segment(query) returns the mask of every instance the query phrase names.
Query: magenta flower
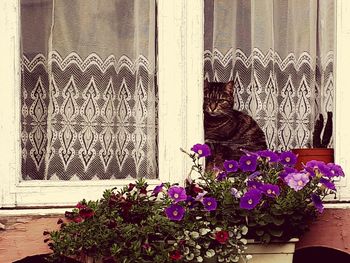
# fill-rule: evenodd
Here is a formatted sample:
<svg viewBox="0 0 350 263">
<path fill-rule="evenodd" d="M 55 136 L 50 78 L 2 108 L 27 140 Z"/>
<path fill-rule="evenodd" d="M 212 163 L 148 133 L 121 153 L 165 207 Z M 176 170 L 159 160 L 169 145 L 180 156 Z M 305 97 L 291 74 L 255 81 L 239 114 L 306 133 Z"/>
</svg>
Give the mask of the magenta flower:
<svg viewBox="0 0 350 263">
<path fill-rule="evenodd" d="M 254 172 L 256 170 L 257 164 L 257 156 L 253 155 L 247 155 L 245 156 L 241 156 L 241 157 L 239 161 L 239 166 L 241 170 L 245 172 L 250 171 Z"/>
<path fill-rule="evenodd" d="M 261 186 L 260 189 L 264 194 L 270 197 L 274 197 L 279 196 L 280 192 L 280 190 L 279 186 L 271 184 L 265 184 Z"/>
<path fill-rule="evenodd" d="M 332 176 L 332 177 L 336 177 L 343 176 L 345 175 L 343 169 L 339 165 L 332 163 L 328 163 L 327 166 L 330 170 L 330 172 Z"/>
<path fill-rule="evenodd" d="M 320 213 L 322 213 L 324 209 L 324 207 L 321 200 L 319 196 L 315 194 L 311 194 L 311 198 L 313 203 L 315 207 L 318 211 Z"/>
<path fill-rule="evenodd" d="M 250 189 L 249 191 L 244 194 L 240 200 L 240 207 L 244 209 L 250 210 L 256 207 L 260 201 L 262 197 L 261 191 L 257 189 Z"/>
<path fill-rule="evenodd" d="M 205 210 L 210 211 L 216 210 L 217 206 L 217 202 L 215 198 L 209 197 L 207 197 L 203 199 L 202 203 L 204 206 Z"/>
<path fill-rule="evenodd" d="M 313 168 L 305 166 L 304 165 L 304 170 L 303 170 L 300 172 L 307 173 L 310 177 L 314 178 L 316 175 L 316 174 Z"/>
<path fill-rule="evenodd" d="M 174 200 L 175 203 L 182 201 L 185 201 L 187 198 L 186 190 L 182 187 L 177 186 L 173 186 L 169 188 L 168 193 L 169 197 Z"/>
<path fill-rule="evenodd" d="M 336 188 L 334 183 L 324 178 L 321 178 L 319 182 L 329 189 L 336 191 Z"/>
<path fill-rule="evenodd" d="M 286 166 L 293 166 L 295 165 L 297 161 L 297 157 L 293 152 L 289 151 L 284 151 L 286 152 L 282 152 L 279 157 L 280 159 L 280 163 Z"/>
<path fill-rule="evenodd" d="M 163 183 L 161 183 L 161 184 L 157 186 L 153 189 L 152 193 L 154 196 L 158 196 L 158 195 L 163 189 Z"/>
<path fill-rule="evenodd" d="M 332 177 L 333 175 L 329 166 L 327 166 L 323 161 L 319 161 L 313 160 L 306 163 L 306 165 L 305 170 L 309 172 L 313 178 L 316 174 L 316 173 L 320 173 L 325 176 L 328 177 Z"/>
<path fill-rule="evenodd" d="M 241 196 L 239 192 L 236 188 L 232 187 L 230 191 L 232 196 L 237 197 L 235 198 L 240 198 L 240 196 Z"/>
<path fill-rule="evenodd" d="M 248 178 L 250 180 L 252 180 L 258 176 L 261 175 L 261 171 L 255 171 L 255 172 L 249 175 Z"/>
<path fill-rule="evenodd" d="M 204 197 L 208 192 L 207 191 L 203 191 L 199 193 L 198 193 L 195 199 L 197 201 L 202 202 Z"/>
<path fill-rule="evenodd" d="M 194 152 L 197 153 L 199 157 L 206 157 L 211 155 L 211 151 L 208 145 L 204 144 L 196 144 L 190 149 Z"/>
<path fill-rule="evenodd" d="M 261 182 L 253 181 L 249 181 L 251 180 L 247 181 L 247 186 L 248 188 L 261 189 L 259 188 L 263 185 Z"/>
<path fill-rule="evenodd" d="M 186 200 L 186 205 L 191 209 L 193 209 L 195 205 L 196 200 L 191 196 L 188 196 Z"/>
<path fill-rule="evenodd" d="M 234 160 L 226 160 L 223 165 L 224 165 L 225 170 L 229 173 L 232 172 L 236 172 L 238 169 L 238 162 Z"/>
<path fill-rule="evenodd" d="M 287 166 L 283 168 L 285 169 L 279 173 L 279 177 L 282 179 L 284 179 L 288 174 L 293 173 L 297 173 L 298 171 L 297 169 L 290 167 Z"/>
<path fill-rule="evenodd" d="M 218 173 L 216 177 L 216 178 L 218 181 L 222 181 L 227 177 L 227 173 L 224 171 L 222 171 Z"/>
<path fill-rule="evenodd" d="M 279 160 L 279 156 L 274 152 L 270 150 L 263 150 L 258 152 L 259 156 L 264 158 L 269 162 L 278 162 Z"/>
<path fill-rule="evenodd" d="M 291 173 L 287 175 L 284 179 L 287 184 L 296 191 L 298 191 L 302 189 L 309 181 L 309 177 L 308 174 L 304 173 L 300 173 L 296 172 L 298 173 Z"/>
<path fill-rule="evenodd" d="M 171 205 L 165 209 L 165 213 L 167 217 L 171 220 L 176 221 L 181 221 L 185 213 L 185 209 L 181 206 L 176 204 L 173 204 Z"/>
<path fill-rule="evenodd" d="M 308 161 L 305 166 L 308 168 L 310 168 L 317 172 L 320 172 L 320 169 L 324 168 L 325 164 L 323 161 L 311 160 L 313 161 Z"/>
</svg>

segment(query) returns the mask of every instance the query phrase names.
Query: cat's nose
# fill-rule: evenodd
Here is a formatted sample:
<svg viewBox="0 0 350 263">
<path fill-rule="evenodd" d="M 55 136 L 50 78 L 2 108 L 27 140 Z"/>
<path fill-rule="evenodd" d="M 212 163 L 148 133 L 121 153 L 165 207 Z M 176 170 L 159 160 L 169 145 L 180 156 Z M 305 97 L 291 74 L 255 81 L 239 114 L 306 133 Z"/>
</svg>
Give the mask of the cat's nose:
<svg viewBox="0 0 350 263">
<path fill-rule="evenodd" d="M 209 111 L 212 112 L 214 112 L 216 108 L 216 103 L 210 103 L 209 107 Z"/>
</svg>

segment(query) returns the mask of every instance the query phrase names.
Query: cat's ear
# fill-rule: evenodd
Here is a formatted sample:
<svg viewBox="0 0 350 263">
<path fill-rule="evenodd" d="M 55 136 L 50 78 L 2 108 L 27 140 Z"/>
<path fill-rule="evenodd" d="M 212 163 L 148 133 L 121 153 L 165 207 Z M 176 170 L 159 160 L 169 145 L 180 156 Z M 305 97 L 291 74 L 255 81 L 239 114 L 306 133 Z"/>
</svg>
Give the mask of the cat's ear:
<svg viewBox="0 0 350 263">
<path fill-rule="evenodd" d="M 229 81 L 229 82 L 225 84 L 224 90 L 227 94 L 232 95 L 234 90 L 234 81 Z"/>
</svg>

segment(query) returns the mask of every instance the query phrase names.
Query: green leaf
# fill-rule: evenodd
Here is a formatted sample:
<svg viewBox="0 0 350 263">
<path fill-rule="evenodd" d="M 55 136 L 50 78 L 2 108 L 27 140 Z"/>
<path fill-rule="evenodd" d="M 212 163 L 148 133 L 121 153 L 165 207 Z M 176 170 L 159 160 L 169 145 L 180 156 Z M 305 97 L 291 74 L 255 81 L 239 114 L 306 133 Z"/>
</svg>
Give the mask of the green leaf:
<svg viewBox="0 0 350 263">
<path fill-rule="evenodd" d="M 265 230 L 257 230 L 254 232 L 258 235 L 256 236 L 263 236 L 265 232 L 263 231 Z"/>
<path fill-rule="evenodd" d="M 269 223 L 263 220 L 259 220 L 257 223 L 261 226 L 265 226 Z"/>
<path fill-rule="evenodd" d="M 286 220 L 282 217 L 278 218 L 280 217 L 274 217 L 273 220 L 273 224 L 277 226 L 278 226 L 282 225 L 285 221 Z"/>
<path fill-rule="evenodd" d="M 271 235 L 275 237 L 281 237 L 283 234 L 283 230 L 279 229 L 270 229 L 268 230 Z"/>
<path fill-rule="evenodd" d="M 271 236 L 267 233 L 265 233 L 262 238 L 262 241 L 266 243 L 269 243 L 271 240 Z"/>
</svg>

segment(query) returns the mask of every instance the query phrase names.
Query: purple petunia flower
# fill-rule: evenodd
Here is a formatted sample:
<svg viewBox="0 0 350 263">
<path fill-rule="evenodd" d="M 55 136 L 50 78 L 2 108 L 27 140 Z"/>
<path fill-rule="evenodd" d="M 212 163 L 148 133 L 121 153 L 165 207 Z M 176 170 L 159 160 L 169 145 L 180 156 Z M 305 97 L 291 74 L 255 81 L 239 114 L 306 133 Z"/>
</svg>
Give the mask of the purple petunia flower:
<svg viewBox="0 0 350 263">
<path fill-rule="evenodd" d="M 230 191 L 232 196 L 234 196 L 236 198 L 240 198 L 241 196 L 239 192 L 236 188 L 232 187 Z"/>
<path fill-rule="evenodd" d="M 165 209 L 165 213 L 167 217 L 171 220 L 176 221 L 181 221 L 185 213 L 185 208 L 182 207 L 182 206 L 175 204 L 173 204 L 171 205 Z"/>
<path fill-rule="evenodd" d="M 270 197 L 274 197 L 279 196 L 280 192 L 280 190 L 279 186 L 271 184 L 265 184 L 261 186 L 260 189 L 264 194 Z"/>
<path fill-rule="evenodd" d="M 208 145 L 204 144 L 196 144 L 190 149 L 193 151 L 198 154 L 199 157 L 206 157 L 211 155 L 211 151 Z"/>
<path fill-rule="evenodd" d="M 216 177 L 216 178 L 218 181 L 222 181 L 227 177 L 227 173 L 224 171 L 222 171 L 218 173 Z"/>
<path fill-rule="evenodd" d="M 333 178 L 334 177 L 345 176 L 344 172 L 341 166 L 338 165 L 333 163 L 328 163 L 327 166 L 328 168 L 329 166 L 330 172 Z"/>
<path fill-rule="evenodd" d="M 264 151 L 259 151 L 258 153 L 260 157 L 267 158 L 265 159 L 269 162 L 278 162 L 279 160 L 279 155 L 274 152 L 270 150 L 262 150 Z"/>
<path fill-rule="evenodd" d="M 298 171 L 297 169 L 290 167 L 287 166 L 283 168 L 285 169 L 279 173 L 279 177 L 283 179 L 289 174 L 292 173 L 297 173 Z"/>
<path fill-rule="evenodd" d="M 333 173 L 332 173 L 330 168 L 325 164 L 323 165 L 322 165 L 319 167 L 319 171 L 322 175 L 327 177 L 329 178 L 333 177 Z"/>
<path fill-rule="evenodd" d="M 248 180 L 247 183 L 248 188 L 249 188 L 259 189 L 260 191 L 260 188 L 263 184 L 261 182 L 253 181 Z"/>
<path fill-rule="evenodd" d="M 333 177 L 333 173 L 331 171 L 330 167 L 326 165 L 323 161 L 322 161 L 313 160 L 306 163 L 305 170 L 306 170 L 310 173 L 312 177 L 317 176 L 315 175 L 319 173 L 327 177 Z"/>
<path fill-rule="evenodd" d="M 262 197 L 261 191 L 260 191 L 256 189 L 250 189 L 249 191 L 244 194 L 240 200 L 240 207 L 244 209 L 250 210 L 256 207 L 257 205 L 260 201 Z"/>
<path fill-rule="evenodd" d="M 317 172 L 321 171 L 320 170 L 321 167 L 321 170 L 324 165 L 325 167 L 325 163 L 323 161 L 311 160 L 313 161 L 308 161 L 305 166 L 312 169 Z"/>
<path fill-rule="evenodd" d="M 173 199 L 175 203 L 182 201 L 185 201 L 187 199 L 187 195 L 185 189 L 183 187 L 175 186 L 171 186 L 168 191 L 168 195 Z"/>
<path fill-rule="evenodd" d="M 329 189 L 336 191 L 336 188 L 334 183 L 324 178 L 321 178 L 319 182 Z"/>
<path fill-rule="evenodd" d="M 161 184 L 157 186 L 153 189 L 152 193 L 154 196 L 158 196 L 158 195 L 163 189 L 163 183 L 161 183 Z"/>
<path fill-rule="evenodd" d="M 250 180 L 252 180 L 258 176 L 261 175 L 261 171 L 255 171 L 255 172 L 249 175 L 248 178 Z"/>
<path fill-rule="evenodd" d="M 196 201 L 192 196 L 188 196 L 185 202 L 186 202 L 186 205 L 191 209 L 193 209 Z"/>
<path fill-rule="evenodd" d="M 313 178 L 317 175 L 316 174 L 313 168 L 305 166 L 304 165 L 304 169 L 300 172 L 306 173 L 312 178 Z"/>
<path fill-rule="evenodd" d="M 197 194 L 196 198 L 194 199 L 197 201 L 202 202 L 204 197 L 208 192 L 204 190 L 204 191 L 201 192 Z"/>
<path fill-rule="evenodd" d="M 285 166 L 293 166 L 295 165 L 297 161 L 297 157 L 293 152 L 289 151 L 284 151 L 286 152 L 282 152 L 279 157 L 280 159 L 280 163 L 284 165 Z"/>
<path fill-rule="evenodd" d="M 215 198 L 209 197 L 207 197 L 203 199 L 202 203 L 204 206 L 205 210 L 210 211 L 216 210 L 217 206 L 217 202 Z"/>
<path fill-rule="evenodd" d="M 254 172 L 256 170 L 257 164 L 257 156 L 253 155 L 247 155 L 245 156 L 241 156 L 240 160 L 239 161 L 239 165 L 240 169 L 244 172 L 250 171 Z"/>
<path fill-rule="evenodd" d="M 320 213 L 322 213 L 324 209 L 324 207 L 321 200 L 319 196 L 315 194 L 311 194 L 311 198 L 313 203 L 315 207 L 318 211 Z"/>
<path fill-rule="evenodd" d="M 298 191 L 302 189 L 309 181 L 310 180 L 308 174 L 299 172 L 295 173 L 291 173 L 287 175 L 284 179 L 287 184 L 296 191 Z"/>
<path fill-rule="evenodd" d="M 238 169 L 238 162 L 234 160 L 226 160 L 223 165 L 224 165 L 225 170 L 229 173 L 232 172 L 236 172 Z"/>
</svg>

